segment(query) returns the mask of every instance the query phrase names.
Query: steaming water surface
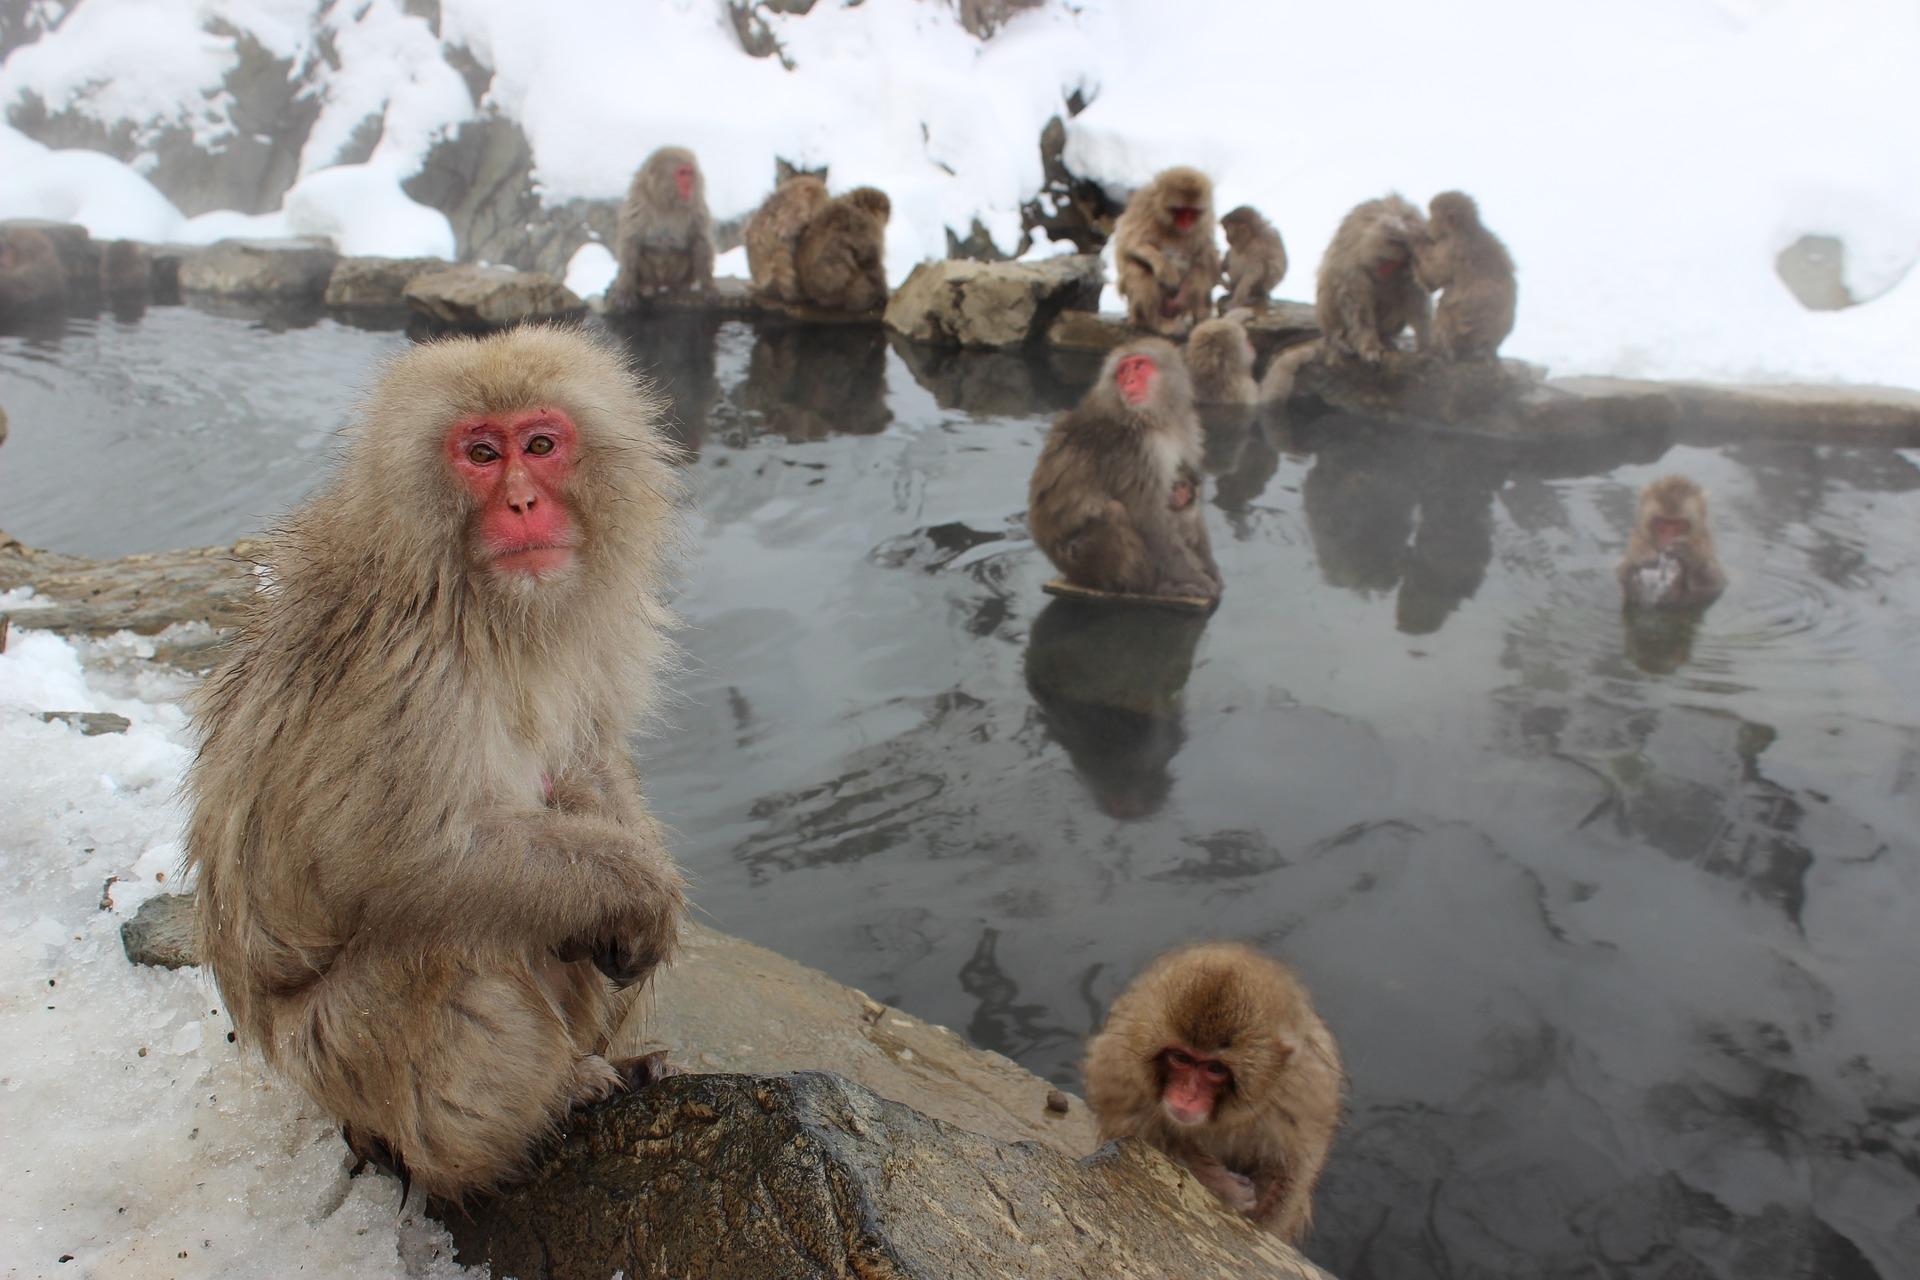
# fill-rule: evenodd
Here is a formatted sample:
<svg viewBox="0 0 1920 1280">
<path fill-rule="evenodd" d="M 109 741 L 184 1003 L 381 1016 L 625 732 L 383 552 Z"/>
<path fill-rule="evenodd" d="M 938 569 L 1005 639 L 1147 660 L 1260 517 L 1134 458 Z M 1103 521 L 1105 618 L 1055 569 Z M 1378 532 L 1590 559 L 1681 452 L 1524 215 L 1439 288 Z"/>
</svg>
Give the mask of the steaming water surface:
<svg viewBox="0 0 1920 1280">
<path fill-rule="evenodd" d="M 1228 596 L 1212 619 L 1075 610 L 1039 592 L 1050 571 L 1023 534 L 1024 485 L 1047 422 L 1091 377 L 1085 360 L 895 352 L 876 334 L 673 321 L 626 335 L 674 396 L 699 496 L 696 551 L 681 599 L 690 664 L 667 730 L 642 744 L 649 784 L 713 923 L 794 956 L 1075 1087 L 1078 1048 L 1129 975 L 1161 948 L 1198 935 L 1248 936 L 1300 967 L 1342 1044 L 1352 1077 L 1350 1116 L 1323 1186 L 1312 1254 L 1341 1277 L 1912 1277 L 1920 1271 L 1920 460 L 1910 453 L 1761 443 L 1635 457 L 1497 456 L 1484 443 L 1410 436 L 1358 420 L 1210 424 L 1211 522 Z M 0 397 L 14 423 L 0 457 L 0 527 L 30 543 L 98 555 L 227 540 L 256 530 L 311 486 L 369 365 L 404 340 L 324 322 L 286 334 L 174 307 L 0 340 Z M 1640 484 L 1677 469 L 1707 485 L 1731 589 L 1695 629 L 1624 627 L 1612 574 Z"/>
</svg>

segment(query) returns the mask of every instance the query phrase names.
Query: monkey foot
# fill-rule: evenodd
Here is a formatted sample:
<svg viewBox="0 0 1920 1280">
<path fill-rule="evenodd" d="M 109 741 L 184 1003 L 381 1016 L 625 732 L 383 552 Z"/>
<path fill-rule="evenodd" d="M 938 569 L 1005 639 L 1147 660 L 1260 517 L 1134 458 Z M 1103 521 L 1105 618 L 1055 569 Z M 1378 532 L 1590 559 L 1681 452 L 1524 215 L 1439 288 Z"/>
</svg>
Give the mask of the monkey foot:
<svg viewBox="0 0 1920 1280">
<path fill-rule="evenodd" d="M 609 1064 L 621 1077 L 628 1089 L 641 1089 L 672 1076 L 686 1074 L 685 1069 L 668 1062 L 668 1050 L 660 1049 L 640 1056 L 615 1060 Z"/>
<path fill-rule="evenodd" d="M 357 1133 L 351 1125 L 342 1123 L 340 1135 L 357 1161 L 348 1172 L 349 1178 L 357 1177 L 370 1166 L 399 1180 L 402 1188 L 401 1205 L 403 1209 L 410 1193 L 411 1174 L 405 1162 L 384 1139 L 374 1135 Z"/>
</svg>

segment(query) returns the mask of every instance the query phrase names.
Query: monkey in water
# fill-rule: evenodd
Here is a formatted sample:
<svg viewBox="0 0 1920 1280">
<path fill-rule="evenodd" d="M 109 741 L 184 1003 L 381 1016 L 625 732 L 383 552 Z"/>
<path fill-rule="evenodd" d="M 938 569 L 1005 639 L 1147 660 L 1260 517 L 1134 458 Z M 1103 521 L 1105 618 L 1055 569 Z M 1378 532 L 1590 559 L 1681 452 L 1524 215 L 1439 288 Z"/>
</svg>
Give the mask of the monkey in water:
<svg viewBox="0 0 1920 1280">
<path fill-rule="evenodd" d="M 1427 347 L 1431 299 L 1412 271 L 1414 248 L 1426 236 L 1426 219 L 1414 205 L 1393 194 L 1358 205 L 1344 217 L 1321 263 L 1316 290 L 1316 311 L 1329 358 L 1355 357 L 1369 364 L 1379 364 L 1402 330 L 1411 325 L 1421 350 Z"/>
<path fill-rule="evenodd" d="M 67 294 L 69 281 L 55 244 L 44 232 L 30 228 L 0 229 L 0 317 L 31 312 L 59 303 Z"/>
<path fill-rule="evenodd" d="M 824 310 L 861 313 L 877 310 L 887 303 L 888 290 L 884 266 L 885 231 L 892 211 L 887 194 L 872 187 L 860 187 L 825 203 L 805 222 L 794 251 L 793 266 L 801 301 Z"/>
<path fill-rule="evenodd" d="M 1116 593 L 1219 599 L 1222 583 L 1211 549 L 1200 500 L 1203 436 L 1180 351 L 1162 339 L 1141 339 L 1118 348 L 1106 358 L 1096 383 L 1079 404 L 1053 423 L 1030 481 L 1029 528 L 1035 542 L 1071 583 Z"/>
<path fill-rule="evenodd" d="M 1212 313 L 1211 292 L 1220 275 L 1220 260 L 1213 236 L 1213 202 L 1210 178 L 1194 168 L 1176 167 L 1161 172 L 1147 186 L 1136 192 L 1115 224 L 1113 240 L 1118 289 L 1128 303 L 1130 323 L 1136 328 L 1172 337 L 1184 336 L 1192 326 Z"/>
<path fill-rule="evenodd" d="M 1235 319 L 1204 320 L 1194 328 L 1187 341 L 1186 356 L 1195 404 L 1247 405 L 1255 403 L 1258 395 L 1253 373 L 1255 353 L 1244 326 Z"/>
<path fill-rule="evenodd" d="M 1414 272 L 1424 289 L 1442 292 L 1433 317 L 1433 348 L 1441 356 L 1452 360 L 1493 359 L 1514 325 L 1517 293 L 1514 264 L 1504 245 L 1481 221 L 1476 203 L 1464 193 L 1453 191 L 1435 195 L 1429 206 L 1429 233 L 1415 245 Z"/>
<path fill-rule="evenodd" d="M 1268 308 L 1271 292 L 1284 279 L 1288 265 L 1288 258 L 1280 233 L 1252 206 L 1242 205 L 1222 216 L 1220 223 L 1229 245 L 1222 261 L 1222 272 L 1229 293 L 1219 304 L 1222 315 L 1246 306 L 1262 312 Z"/>
<path fill-rule="evenodd" d="M 656 149 L 636 171 L 618 217 L 615 246 L 619 272 L 608 294 L 608 305 L 615 310 L 632 310 L 647 296 L 663 292 L 710 290 L 713 286 L 714 246 L 712 220 L 704 196 L 704 180 L 693 152 L 683 147 L 669 146 Z"/>
<path fill-rule="evenodd" d="M 799 239 L 808 222 L 830 200 L 825 183 L 818 177 L 810 174 L 798 174 L 781 183 L 749 220 L 743 232 L 752 283 L 758 293 L 788 303 L 801 301 L 794 260 Z"/>
<path fill-rule="evenodd" d="M 1727 581 L 1708 528 L 1706 495 L 1698 484 L 1685 476 L 1671 475 L 1649 483 L 1640 494 L 1634 527 L 1617 574 L 1627 607 L 1679 609 L 1703 608 L 1722 595 Z"/>
<path fill-rule="evenodd" d="M 193 709 L 200 749 L 188 775 L 187 861 L 197 872 L 198 940 L 241 1038 L 334 1118 L 352 1150 L 445 1198 L 486 1191 L 516 1176 L 533 1146 L 573 1109 L 652 1078 L 653 1060 L 610 1061 L 601 1055 L 622 1008 L 673 950 L 683 909 L 683 881 L 645 804 L 624 740 L 648 708 L 665 651 L 664 559 L 677 536 L 681 488 L 658 402 L 611 349 L 569 330 L 523 328 L 481 340 L 452 339 L 416 348 L 392 362 L 366 404 L 331 480 L 289 518 L 266 557 L 267 585 Z"/>
<path fill-rule="evenodd" d="M 1205 943 L 1170 952 L 1153 963 L 1112 1005 L 1104 1027 L 1090 1042 L 1084 1068 L 1087 1099 L 1103 1140 L 1134 1136 L 1156 1147 L 1187 1169 L 1225 1204 L 1293 1244 L 1310 1228 L 1313 1192 L 1340 1119 L 1344 1076 L 1335 1040 L 1314 1010 L 1306 988 L 1289 968 L 1247 946 L 1229 943 Z"/>
</svg>

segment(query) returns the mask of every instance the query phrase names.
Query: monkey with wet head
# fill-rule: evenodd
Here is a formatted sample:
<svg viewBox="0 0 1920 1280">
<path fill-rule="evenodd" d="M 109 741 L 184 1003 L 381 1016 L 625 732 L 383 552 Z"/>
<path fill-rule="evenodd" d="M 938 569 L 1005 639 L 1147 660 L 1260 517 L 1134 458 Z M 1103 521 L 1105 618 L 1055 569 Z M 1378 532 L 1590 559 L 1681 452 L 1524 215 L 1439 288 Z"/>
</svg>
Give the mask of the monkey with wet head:
<svg viewBox="0 0 1920 1280">
<path fill-rule="evenodd" d="M 873 187 L 860 187 L 827 202 L 808 219 L 794 250 L 794 270 L 801 301 L 824 310 L 858 313 L 875 311 L 887 304 L 888 290 L 884 265 L 885 233 L 892 207 L 885 193 Z"/>
<path fill-rule="evenodd" d="M 1377 365 L 1404 329 L 1411 325 L 1420 348 L 1427 347 L 1431 302 L 1412 269 L 1414 248 L 1426 235 L 1426 219 L 1414 205 L 1395 194 L 1356 205 L 1343 219 L 1321 263 L 1316 290 L 1316 312 L 1329 358 L 1353 357 Z"/>
<path fill-rule="evenodd" d="M 1249 405 L 1257 402 L 1258 390 L 1253 375 L 1255 353 L 1244 326 L 1235 319 L 1205 320 L 1195 327 L 1187 341 L 1186 357 L 1196 405 Z"/>
<path fill-rule="evenodd" d="M 807 224 L 829 201 L 826 185 L 819 177 L 801 173 L 783 181 L 752 216 L 744 229 L 750 276 L 755 290 L 764 296 L 789 303 L 802 301 L 795 266 L 796 249 Z"/>
<path fill-rule="evenodd" d="M 677 535 L 680 486 L 657 402 L 610 349 L 570 331 L 533 328 L 418 347 L 393 362 L 365 404 L 334 477 L 274 537 L 250 617 L 194 707 L 200 749 L 189 773 L 188 863 L 196 870 L 200 944 L 240 1036 L 338 1122 L 352 1150 L 447 1198 L 490 1189 L 517 1175 L 535 1143 L 575 1108 L 651 1078 L 653 1060 L 609 1061 L 602 1053 L 621 1009 L 672 951 L 683 909 L 682 879 L 644 802 L 625 740 L 647 709 L 665 648 L 664 559 Z"/>
<path fill-rule="evenodd" d="M 1708 528 L 1706 495 L 1698 484 L 1685 476 L 1671 475 L 1647 484 L 1641 493 L 1632 534 L 1617 573 L 1627 607 L 1682 609 L 1704 608 L 1723 593 L 1727 580 Z"/>
<path fill-rule="evenodd" d="M 1433 317 L 1432 346 L 1439 355 L 1452 360 L 1493 359 L 1514 325 L 1517 293 L 1514 264 L 1503 243 L 1482 224 L 1476 202 L 1462 192 L 1444 192 L 1429 202 L 1429 232 L 1415 243 L 1414 271 L 1421 286 L 1441 294 Z"/>
<path fill-rule="evenodd" d="M 1115 225 L 1113 241 L 1118 290 L 1128 302 L 1129 321 L 1135 328 L 1170 336 L 1182 336 L 1211 313 L 1211 292 L 1220 275 L 1220 258 L 1213 237 L 1212 184 L 1205 174 L 1186 166 L 1166 169 L 1133 196 Z"/>
<path fill-rule="evenodd" d="M 1203 438 L 1181 352 L 1165 340 L 1146 339 L 1124 345 L 1109 355 L 1092 390 L 1051 427 L 1030 482 L 1029 529 L 1037 545 L 1073 584 L 1109 592 L 1218 600 L 1222 578 L 1211 551 L 1200 496 Z"/>
<path fill-rule="evenodd" d="M 704 180 L 694 154 L 684 147 L 670 146 L 655 150 L 636 172 L 618 217 L 615 250 L 620 271 L 608 295 L 608 305 L 617 310 L 633 310 L 646 296 L 666 292 L 703 291 L 713 288 L 714 245 L 712 221 L 704 196 Z"/>
<path fill-rule="evenodd" d="M 1222 261 L 1222 272 L 1229 292 L 1219 305 L 1223 315 L 1242 307 L 1263 311 L 1268 308 L 1271 291 L 1283 281 L 1288 265 L 1288 258 L 1280 233 L 1253 207 L 1244 205 L 1235 208 L 1220 219 L 1229 247 Z"/>
<path fill-rule="evenodd" d="M 1086 1095 L 1103 1140 L 1134 1136 L 1156 1147 L 1188 1169 L 1227 1206 L 1294 1244 L 1310 1228 L 1313 1192 L 1340 1119 L 1344 1075 L 1334 1039 L 1313 1008 L 1307 989 L 1289 968 L 1246 946 L 1206 942 L 1170 953 L 1155 961 L 1111 1006 L 1103 1029 L 1090 1042 L 1084 1068 Z"/>
</svg>

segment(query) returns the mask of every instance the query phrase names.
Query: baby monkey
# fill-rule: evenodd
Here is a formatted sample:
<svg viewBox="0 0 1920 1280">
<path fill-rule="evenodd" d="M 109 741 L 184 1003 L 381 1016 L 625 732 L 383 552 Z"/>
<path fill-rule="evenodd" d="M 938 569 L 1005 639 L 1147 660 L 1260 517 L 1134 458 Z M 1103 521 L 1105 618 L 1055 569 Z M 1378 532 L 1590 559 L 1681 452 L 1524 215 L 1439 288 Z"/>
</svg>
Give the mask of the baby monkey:
<svg viewBox="0 0 1920 1280">
<path fill-rule="evenodd" d="M 1628 607 L 1685 609 L 1705 607 L 1723 592 L 1727 581 L 1707 526 L 1707 500 L 1699 484 L 1684 476 L 1673 474 L 1648 484 L 1641 493 L 1633 531 L 1617 574 Z"/>
</svg>

